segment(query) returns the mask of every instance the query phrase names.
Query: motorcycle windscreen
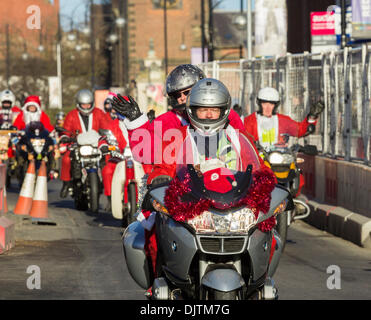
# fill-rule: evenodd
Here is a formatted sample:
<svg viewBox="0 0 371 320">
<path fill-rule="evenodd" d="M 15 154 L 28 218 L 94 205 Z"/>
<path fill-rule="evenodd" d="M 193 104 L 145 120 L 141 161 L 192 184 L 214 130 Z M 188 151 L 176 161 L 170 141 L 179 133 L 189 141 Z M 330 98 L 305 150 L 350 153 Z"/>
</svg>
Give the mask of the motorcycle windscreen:
<svg viewBox="0 0 371 320">
<path fill-rule="evenodd" d="M 179 180 L 183 182 L 186 180 L 191 191 L 183 196 L 183 201 L 197 201 L 203 199 L 211 200 L 215 209 L 223 209 L 235 206 L 247 193 L 251 183 L 253 173 L 261 168 L 258 155 L 253 146 L 246 136 L 233 129 L 225 129 L 212 136 L 201 135 L 194 131 L 189 130 L 189 133 L 180 150 L 177 159 L 176 174 Z"/>
</svg>

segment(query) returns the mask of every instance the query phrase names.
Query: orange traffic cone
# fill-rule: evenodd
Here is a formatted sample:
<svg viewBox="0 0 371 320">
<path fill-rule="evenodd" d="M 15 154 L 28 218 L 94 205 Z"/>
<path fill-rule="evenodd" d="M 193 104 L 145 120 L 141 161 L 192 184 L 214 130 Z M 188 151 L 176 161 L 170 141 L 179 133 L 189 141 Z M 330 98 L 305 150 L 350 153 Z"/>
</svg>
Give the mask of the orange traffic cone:
<svg viewBox="0 0 371 320">
<path fill-rule="evenodd" d="M 46 165 L 45 161 L 42 161 L 38 174 L 32 205 L 30 213 L 30 217 L 37 218 L 48 219 L 48 203 L 47 180 L 47 172 Z"/>
<path fill-rule="evenodd" d="M 27 170 L 18 200 L 18 201 L 14 210 L 14 214 L 23 215 L 28 215 L 30 211 L 32 206 L 32 201 L 34 192 L 35 178 L 36 180 L 35 171 L 35 164 L 34 160 L 32 160 L 29 165 Z"/>
</svg>

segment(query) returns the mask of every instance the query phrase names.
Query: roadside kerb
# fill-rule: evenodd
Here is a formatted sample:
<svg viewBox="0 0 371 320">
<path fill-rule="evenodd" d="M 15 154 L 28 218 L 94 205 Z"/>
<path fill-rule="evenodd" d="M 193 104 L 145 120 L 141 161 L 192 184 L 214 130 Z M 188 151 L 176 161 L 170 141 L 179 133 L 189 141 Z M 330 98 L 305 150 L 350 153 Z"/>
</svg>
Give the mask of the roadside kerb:
<svg viewBox="0 0 371 320">
<path fill-rule="evenodd" d="M 336 236 L 352 242 L 362 247 L 371 248 L 371 219 L 369 218 L 341 207 L 328 205 L 319 203 L 309 199 L 307 203 L 311 209 L 311 213 L 304 221 L 313 226 Z"/>
</svg>

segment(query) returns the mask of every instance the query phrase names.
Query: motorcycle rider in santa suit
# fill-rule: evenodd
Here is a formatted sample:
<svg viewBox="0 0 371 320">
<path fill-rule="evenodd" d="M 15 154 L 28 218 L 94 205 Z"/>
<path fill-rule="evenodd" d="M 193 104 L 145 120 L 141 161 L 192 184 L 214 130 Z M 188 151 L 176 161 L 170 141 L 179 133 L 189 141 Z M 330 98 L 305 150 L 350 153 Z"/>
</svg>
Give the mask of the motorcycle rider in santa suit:
<svg viewBox="0 0 371 320">
<path fill-rule="evenodd" d="M 14 122 L 18 115 L 22 113 L 22 111 L 19 107 L 15 105 L 16 98 L 12 91 L 6 89 L 0 93 L 0 102 L 1 104 L 0 109 L 1 125 L 0 129 L 4 130 L 8 130 L 14 128 Z M 14 168 L 16 164 L 15 157 L 15 152 L 11 146 L 9 146 L 8 151 L 8 156 L 10 163 L 10 167 Z"/>
<path fill-rule="evenodd" d="M 15 96 L 12 91 L 11 92 L 8 88 L 0 93 L 0 104 L 1 102 L 0 112 L 3 121 L 2 125 L 2 129 L 9 129 L 13 124 L 16 118 L 22 111 L 19 107 L 15 105 L 15 100 L 16 100 Z"/>
<path fill-rule="evenodd" d="M 52 126 L 49 116 L 41 109 L 41 102 L 39 96 L 31 95 L 26 98 L 23 106 L 22 107 L 22 113 L 19 114 L 15 120 L 14 125 L 18 130 L 24 130 L 29 123 L 34 122 L 41 122 L 47 131 L 50 133 L 54 130 L 53 124 Z"/>
<path fill-rule="evenodd" d="M 282 135 L 287 134 L 294 137 L 302 137 L 314 132 L 318 117 L 322 113 L 324 106 L 322 102 L 318 102 L 312 105 L 308 114 L 302 122 L 296 122 L 288 116 L 280 114 L 277 111 L 280 101 L 279 92 L 274 88 L 270 87 L 266 87 L 259 90 L 257 98 L 258 111 L 254 112 L 244 119 L 244 125 L 247 132 L 253 137 L 254 141 L 258 141 L 261 147 L 266 148 L 277 143 L 282 143 Z M 304 186 L 304 176 L 300 174 L 299 191 Z"/>
<path fill-rule="evenodd" d="M 157 141 L 161 142 L 167 131 L 171 129 L 180 129 L 184 126 L 189 125 L 189 119 L 185 109 L 185 105 L 187 97 L 192 87 L 200 80 L 206 77 L 203 71 L 196 66 L 189 64 L 182 64 L 173 69 L 168 76 L 166 80 L 166 90 L 171 110 L 157 117 L 150 122 L 146 113 L 142 113 L 138 105 L 130 95 L 127 100 L 120 95 L 113 98 L 112 107 L 120 114 L 126 117 L 124 122 L 129 134 L 129 142 L 134 158 L 138 161 L 146 164 L 150 164 L 154 163 L 156 159 L 162 159 L 162 155 L 157 154 L 158 149 L 156 146 Z M 134 148 L 143 140 L 137 139 L 133 139 L 136 129 L 143 129 L 150 134 L 150 139 L 145 139 L 146 144 L 144 148 Z M 228 115 L 228 119 L 230 123 L 235 129 L 244 130 L 243 124 L 240 118 L 236 112 L 232 110 Z"/>
<path fill-rule="evenodd" d="M 294 137 L 302 137 L 314 131 L 318 116 L 320 115 L 324 108 L 323 104 L 320 102 L 311 106 L 309 114 L 303 121 L 299 122 L 294 121 L 288 116 L 280 114 L 277 111 L 280 103 L 280 99 L 278 91 L 271 87 L 266 87 L 259 90 L 257 98 L 258 111 L 254 112 L 244 119 L 244 125 L 248 133 L 252 135 L 255 141 L 259 141 L 263 147 L 271 145 L 280 142 L 280 135 L 284 133 Z"/>
<path fill-rule="evenodd" d="M 188 139 L 195 141 L 197 150 L 191 157 L 200 163 L 206 160 L 221 158 L 221 157 L 233 159 L 233 150 L 235 145 L 243 145 L 240 139 L 244 138 L 253 151 L 253 155 L 240 149 L 241 161 L 253 165 L 252 173 L 258 168 L 262 168 L 270 172 L 271 179 L 276 183 L 276 179 L 270 169 L 265 166 L 263 160 L 260 158 L 253 142 L 245 131 L 240 131 L 231 126 L 228 120 L 231 109 L 231 98 L 228 89 L 220 81 L 210 78 L 205 78 L 194 85 L 187 99 L 186 108 L 186 112 L 190 122 L 190 126 L 183 126 L 180 130 L 182 139 L 174 139 L 178 143 L 164 141 L 162 148 L 164 150 L 172 144 L 173 150 L 171 153 L 173 159 L 182 159 L 180 151 L 185 140 Z M 154 217 L 156 213 L 153 207 L 149 191 L 156 186 L 168 183 L 174 178 L 176 172 L 177 160 L 172 162 L 165 158 L 162 164 L 154 164 L 153 169 L 148 178 L 148 191 L 144 198 L 142 206 L 142 211 L 137 218 L 141 223 L 145 230 L 146 242 L 145 247 L 146 253 L 152 265 L 152 270 L 155 278 L 158 274 L 157 255 L 157 242 L 154 227 Z M 220 184 L 221 188 L 224 188 L 229 179 L 225 179 L 225 183 Z M 233 166 L 235 162 L 228 162 Z M 205 143 L 198 143 L 203 140 Z M 276 247 L 271 250 L 278 250 Z M 250 157 L 245 160 L 244 157 Z"/>
<path fill-rule="evenodd" d="M 64 123 L 64 130 L 65 128 L 64 136 L 70 137 L 78 131 L 80 133 L 86 132 L 89 130 L 94 130 L 98 132 L 101 129 L 109 129 L 111 121 L 110 117 L 101 110 L 95 107 L 93 93 L 87 89 L 81 89 L 76 96 L 76 109 L 70 111 L 66 116 Z M 67 196 L 70 185 L 71 176 L 70 172 L 71 166 L 70 152 L 68 151 L 62 156 L 61 173 L 60 179 L 64 182 L 60 194 L 60 198 L 66 198 Z"/>
<path fill-rule="evenodd" d="M 114 93 L 110 91 L 108 95 L 104 102 L 104 109 L 107 115 L 109 115 L 111 119 L 110 128 L 109 128 L 111 132 L 116 139 L 121 153 L 123 153 L 125 148 L 127 144 L 128 136 L 127 130 L 123 122 L 123 120 L 126 118 L 116 113 L 116 112 L 112 107 L 112 100 L 114 96 L 118 96 Z M 106 163 L 102 170 L 102 176 L 104 189 L 104 193 L 108 199 L 108 206 L 105 210 L 110 211 L 111 209 L 111 201 L 112 181 L 115 170 L 117 163 L 109 161 L 109 155 L 106 155 Z M 108 144 L 104 141 L 98 145 L 100 149 L 103 153 L 108 153 Z"/>
</svg>

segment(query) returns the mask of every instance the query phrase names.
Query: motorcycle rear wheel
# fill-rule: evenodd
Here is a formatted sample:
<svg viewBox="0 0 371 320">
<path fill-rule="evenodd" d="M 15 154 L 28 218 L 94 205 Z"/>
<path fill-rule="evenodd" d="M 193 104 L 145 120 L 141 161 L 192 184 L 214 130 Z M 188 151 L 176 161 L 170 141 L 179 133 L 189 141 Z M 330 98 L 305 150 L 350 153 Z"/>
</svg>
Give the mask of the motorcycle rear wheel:
<svg viewBox="0 0 371 320">
<path fill-rule="evenodd" d="M 97 172 L 90 172 L 88 175 L 89 186 L 90 186 L 89 208 L 92 213 L 97 213 L 99 209 L 99 178 Z"/>
</svg>

